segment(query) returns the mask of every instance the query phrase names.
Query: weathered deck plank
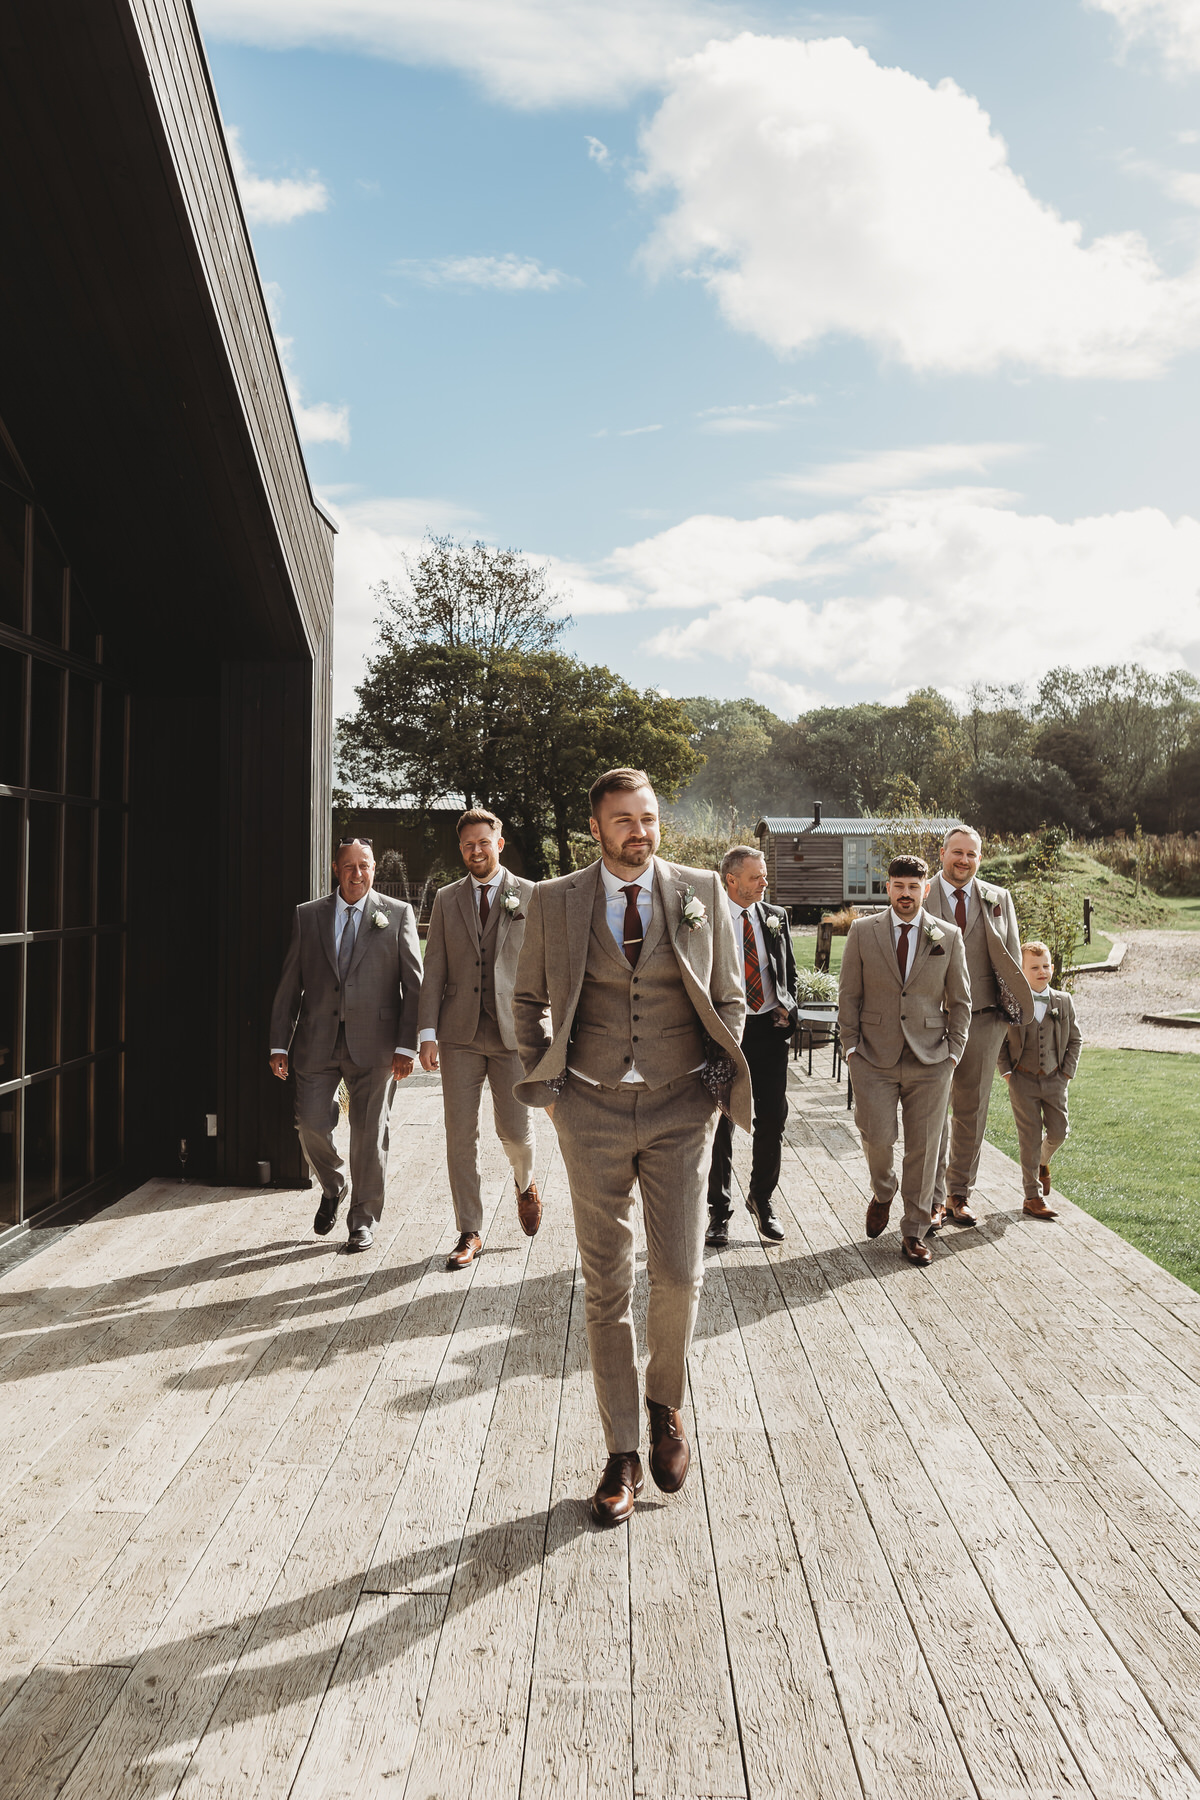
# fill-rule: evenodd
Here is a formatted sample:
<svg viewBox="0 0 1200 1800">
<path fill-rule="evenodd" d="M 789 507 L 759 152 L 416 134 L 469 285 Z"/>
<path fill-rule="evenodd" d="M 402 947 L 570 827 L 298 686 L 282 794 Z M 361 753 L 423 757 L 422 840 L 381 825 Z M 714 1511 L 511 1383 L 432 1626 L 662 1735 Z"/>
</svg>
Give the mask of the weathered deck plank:
<svg viewBox="0 0 1200 1800">
<path fill-rule="evenodd" d="M 768 1248 L 739 1212 L 728 1251 L 710 1259 L 689 1378 L 694 1470 L 679 1497 L 647 1487 L 629 1530 L 598 1531 L 586 1506 L 604 1454 L 591 1388 L 568 1195 L 550 1128 L 538 1155 L 546 1223 L 532 1242 L 519 1233 L 507 1167 L 487 1132 L 488 1252 L 464 1275 L 444 1269 L 451 1240 L 437 1083 L 415 1082 L 398 1103 L 388 1210 L 371 1255 L 352 1259 L 311 1236 L 312 1195 L 234 1194 L 157 1181 L 0 1276 L 0 1800 L 337 1800 L 390 1791 L 412 1800 L 990 1800 L 1200 1800 L 1200 1301 L 1067 1201 L 1054 1228 L 1021 1220 L 1018 1171 L 994 1149 L 984 1151 L 981 1228 L 943 1234 L 928 1272 L 901 1263 L 894 1233 L 864 1241 L 865 1167 L 839 1088 L 795 1073 L 779 1208 L 788 1237 Z"/>
</svg>

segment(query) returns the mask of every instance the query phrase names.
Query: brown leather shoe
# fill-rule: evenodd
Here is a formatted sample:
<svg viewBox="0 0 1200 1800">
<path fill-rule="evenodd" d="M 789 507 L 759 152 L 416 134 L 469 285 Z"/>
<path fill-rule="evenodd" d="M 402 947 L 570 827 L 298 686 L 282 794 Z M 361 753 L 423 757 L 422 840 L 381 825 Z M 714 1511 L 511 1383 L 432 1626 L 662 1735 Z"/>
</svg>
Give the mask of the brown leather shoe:
<svg viewBox="0 0 1200 1800">
<path fill-rule="evenodd" d="M 676 1409 L 655 1403 L 647 1398 L 651 1442 L 650 1463 L 651 1474 L 661 1491 L 672 1493 L 679 1491 L 686 1478 L 690 1462 L 690 1448 L 683 1431 L 680 1412 Z"/>
<path fill-rule="evenodd" d="M 464 1232 L 460 1236 L 456 1245 L 447 1258 L 447 1267 L 451 1269 L 461 1269 L 466 1267 L 481 1254 L 481 1239 L 478 1234 Z"/>
<path fill-rule="evenodd" d="M 1052 1183 L 1050 1171 L 1048 1165 L 1042 1164 L 1039 1167 L 1039 1179 L 1043 1195 L 1048 1197 L 1051 1191 Z"/>
<path fill-rule="evenodd" d="M 640 1458 L 636 1451 L 611 1454 L 608 1458 L 600 1481 L 591 1501 L 591 1510 L 597 1523 L 608 1526 L 623 1523 L 632 1516 L 636 1497 L 642 1490 L 644 1483 Z"/>
<path fill-rule="evenodd" d="M 868 1207 L 866 1217 L 866 1235 L 870 1238 L 877 1238 L 886 1228 L 890 1212 L 890 1202 L 880 1201 L 873 1198 Z"/>
<path fill-rule="evenodd" d="M 1039 1196 L 1035 1196 L 1024 1201 L 1023 1212 L 1028 1216 L 1048 1221 L 1056 1220 L 1059 1216 L 1057 1211 L 1047 1206 Z"/>
<path fill-rule="evenodd" d="M 945 1222 L 947 1213 L 947 1209 L 945 1205 L 932 1204 L 931 1209 L 931 1216 L 928 1231 L 935 1232 L 941 1229 Z"/>
<path fill-rule="evenodd" d="M 977 1216 L 971 1210 L 965 1195 L 948 1195 L 946 1216 L 956 1224 L 965 1227 L 972 1227 L 978 1224 Z"/>
<path fill-rule="evenodd" d="M 932 1261 L 932 1255 L 927 1246 L 920 1240 L 914 1237 L 902 1236 L 901 1252 L 905 1259 L 918 1266 L 928 1266 Z"/>
<path fill-rule="evenodd" d="M 524 1234 L 531 1237 L 537 1233 L 541 1222 L 542 1210 L 538 1189 L 535 1181 L 531 1179 L 530 1184 L 524 1191 L 517 1189 L 517 1203 L 518 1219 Z"/>
</svg>

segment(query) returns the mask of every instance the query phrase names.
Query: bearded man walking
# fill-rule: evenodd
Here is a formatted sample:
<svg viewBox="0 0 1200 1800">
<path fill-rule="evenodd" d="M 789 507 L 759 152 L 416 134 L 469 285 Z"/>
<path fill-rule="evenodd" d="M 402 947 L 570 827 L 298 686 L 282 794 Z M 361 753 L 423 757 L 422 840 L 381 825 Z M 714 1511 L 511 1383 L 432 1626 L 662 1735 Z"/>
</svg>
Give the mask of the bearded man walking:
<svg viewBox="0 0 1200 1800">
<path fill-rule="evenodd" d="M 512 1004 L 524 1076 L 517 1097 L 551 1113 L 566 1167 L 586 1292 L 586 1320 L 594 1384 L 609 1455 L 591 1505 L 597 1522 L 614 1525 L 629 1518 L 642 1483 L 637 1353 L 632 1306 L 635 1278 L 632 1190 L 641 1188 L 649 1281 L 646 1390 L 652 1475 L 663 1492 L 676 1492 L 685 1480 L 691 1455 L 680 1415 L 703 1271 L 705 1192 L 719 1092 L 740 1125 L 751 1128 L 750 1076 L 739 1045 L 745 1003 L 731 919 L 717 875 L 658 860 L 658 802 L 645 772 L 621 767 L 602 774 L 590 789 L 590 831 L 602 849 L 601 860 L 576 873 L 540 884 L 532 896 Z"/>
<path fill-rule="evenodd" d="M 483 1216 L 478 1149 L 480 1102 L 485 1082 L 490 1087 L 495 1128 L 514 1175 L 518 1218 L 526 1235 L 535 1235 L 541 1220 L 540 1196 L 533 1178 L 535 1147 L 532 1111 L 514 1097 L 513 1087 L 522 1078 L 513 1024 L 512 991 L 533 883 L 503 870 L 499 858 L 504 846 L 501 820 L 485 808 L 464 811 L 457 823 L 458 842 L 468 876 L 437 891 L 428 930 L 419 1016 L 420 1062 L 426 1072 L 441 1071 L 449 1182 L 459 1238 L 446 1263 L 452 1269 L 466 1268 L 481 1253 Z"/>
<path fill-rule="evenodd" d="M 925 907 L 930 916 L 955 924 L 963 938 L 970 984 L 972 1013 L 967 1044 L 952 1076 L 949 1112 L 942 1130 L 932 1212 L 934 1228 L 947 1219 L 967 1228 L 978 1222 L 969 1200 L 977 1178 L 997 1062 L 1010 1022 L 1022 1026 L 1034 1019 L 1033 995 L 1022 967 L 1020 934 L 1012 895 L 1005 889 L 978 880 L 982 843 L 977 831 L 962 825 L 946 833 L 941 852 L 941 870 L 932 883 Z"/>
</svg>

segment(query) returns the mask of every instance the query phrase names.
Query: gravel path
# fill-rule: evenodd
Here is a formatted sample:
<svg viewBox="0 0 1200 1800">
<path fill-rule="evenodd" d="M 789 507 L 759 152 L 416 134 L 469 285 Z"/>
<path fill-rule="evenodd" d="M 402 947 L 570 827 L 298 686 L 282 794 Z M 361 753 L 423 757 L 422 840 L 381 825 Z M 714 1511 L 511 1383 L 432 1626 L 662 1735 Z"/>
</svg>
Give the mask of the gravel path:
<svg viewBox="0 0 1200 1800">
<path fill-rule="evenodd" d="M 1130 946 L 1120 971 L 1076 976 L 1073 992 L 1085 1044 L 1107 1047 L 1143 1049 L 1200 1054 L 1200 1031 L 1143 1024 L 1142 1014 L 1200 1010 L 1200 933 L 1164 930 L 1130 930 L 1117 934 Z M 1103 937 L 1096 946 L 1098 954 L 1103 950 Z"/>
</svg>

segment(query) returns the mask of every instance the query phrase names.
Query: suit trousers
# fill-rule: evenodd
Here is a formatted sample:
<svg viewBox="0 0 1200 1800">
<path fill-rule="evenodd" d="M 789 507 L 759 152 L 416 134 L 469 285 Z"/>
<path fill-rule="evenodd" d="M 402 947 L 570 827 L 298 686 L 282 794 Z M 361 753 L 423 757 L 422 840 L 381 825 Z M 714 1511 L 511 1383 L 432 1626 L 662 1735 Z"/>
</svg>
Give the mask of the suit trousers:
<svg viewBox="0 0 1200 1800">
<path fill-rule="evenodd" d="M 967 1043 L 950 1085 L 950 1112 L 943 1124 L 934 1201 L 939 1206 L 946 1204 L 947 1193 L 967 1197 L 976 1184 L 998 1056 L 1007 1031 L 1007 1021 L 997 1012 L 979 1012 L 972 1016 Z"/>
<path fill-rule="evenodd" d="M 389 1113 L 396 1086 L 390 1064 L 363 1068 L 351 1061 L 346 1049 L 344 1029 L 340 1026 L 331 1061 L 310 1070 L 292 1069 L 296 1085 L 295 1116 L 301 1147 L 325 1196 L 338 1195 L 345 1181 L 345 1165 L 333 1138 L 339 1115 L 337 1092 L 340 1081 L 345 1081 L 349 1096 L 351 1194 L 347 1225 L 373 1227 L 382 1213 L 389 1142 Z"/>
<path fill-rule="evenodd" d="M 497 1023 L 481 1011 L 477 1034 L 470 1044 L 439 1043 L 438 1050 L 441 1073 L 449 1181 L 458 1232 L 482 1234 L 483 1210 L 478 1150 L 481 1097 L 485 1083 L 490 1087 L 495 1130 L 510 1163 L 519 1191 L 525 1191 L 533 1177 L 535 1145 L 532 1110 L 513 1097 L 513 1085 L 524 1077 L 519 1055 L 504 1046 Z"/>
<path fill-rule="evenodd" d="M 849 1060 L 857 1126 L 861 1135 L 875 1199 L 890 1204 L 899 1186 L 903 1205 L 902 1235 L 921 1239 L 929 1228 L 942 1127 L 949 1095 L 953 1065 L 949 1057 L 935 1064 L 923 1063 L 906 1044 L 899 1060 L 888 1069 L 866 1062 L 857 1050 Z M 894 1148 L 898 1135 L 898 1110 L 903 1122 L 903 1162 L 899 1182 L 894 1168 Z"/>
<path fill-rule="evenodd" d="M 1029 1074 L 1014 1069 L 1008 1080 L 1009 1096 L 1018 1136 L 1024 1196 L 1027 1200 L 1041 1193 L 1038 1177 L 1039 1165 L 1047 1165 L 1069 1135 L 1068 1104 L 1068 1081 L 1060 1074 Z"/>
<path fill-rule="evenodd" d="M 778 1186 L 783 1131 L 788 1117 L 787 1078 L 790 1042 L 789 1032 L 776 1026 L 773 1011 L 764 1020 L 747 1015 L 741 1046 L 751 1075 L 754 1115 L 751 1171 L 747 1198 L 760 1203 L 768 1202 Z M 717 1122 L 706 1198 L 713 1222 L 726 1221 L 733 1215 L 732 1178 L 733 1124 L 723 1113 Z"/>
<path fill-rule="evenodd" d="M 634 1182 L 640 1189 L 647 1248 L 648 1279 L 646 1397 L 677 1409 L 685 1400 L 686 1366 L 703 1280 L 704 1199 L 716 1107 L 698 1076 L 692 1073 L 654 1090 L 639 1085 L 597 1088 L 572 1076 L 557 1099 L 553 1119 L 569 1180 L 576 1233 L 586 1290 L 585 1313 L 594 1386 L 609 1453 L 637 1450 L 641 1423 L 633 1302 L 636 1270 L 632 1216 Z"/>
</svg>

